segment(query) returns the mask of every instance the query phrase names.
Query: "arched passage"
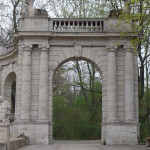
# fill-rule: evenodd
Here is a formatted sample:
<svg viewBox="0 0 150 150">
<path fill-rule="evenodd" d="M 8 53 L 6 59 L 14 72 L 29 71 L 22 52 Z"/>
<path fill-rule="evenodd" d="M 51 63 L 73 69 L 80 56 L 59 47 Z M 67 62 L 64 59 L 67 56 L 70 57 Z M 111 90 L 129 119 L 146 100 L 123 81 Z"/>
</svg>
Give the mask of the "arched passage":
<svg viewBox="0 0 150 150">
<path fill-rule="evenodd" d="M 53 95 L 52 100 L 53 108 L 53 138 L 57 140 L 87 140 L 96 139 L 96 140 L 101 138 L 101 132 L 102 112 L 102 74 L 100 68 L 92 61 L 86 58 L 80 57 L 73 57 L 75 58 L 70 58 L 63 61 L 57 66 L 54 72 L 53 77 Z"/>
<path fill-rule="evenodd" d="M 11 113 L 13 113 L 14 115 L 15 111 L 15 103 L 16 89 L 16 74 L 13 72 L 12 72 L 8 74 L 5 80 L 4 85 L 4 96 L 6 99 L 11 105 Z"/>
</svg>

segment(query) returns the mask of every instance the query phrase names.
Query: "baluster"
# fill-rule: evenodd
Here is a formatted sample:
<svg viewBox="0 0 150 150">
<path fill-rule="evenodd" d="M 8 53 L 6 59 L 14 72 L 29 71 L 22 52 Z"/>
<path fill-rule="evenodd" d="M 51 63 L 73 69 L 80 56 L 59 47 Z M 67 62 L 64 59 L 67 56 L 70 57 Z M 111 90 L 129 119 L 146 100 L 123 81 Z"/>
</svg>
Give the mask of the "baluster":
<svg viewBox="0 0 150 150">
<path fill-rule="evenodd" d="M 79 23 L 80 31 L 82 31 L 82 22 L 80 21 Z"/>
<path fill-rule="evenodd" d="M 92 20 L 91 23 L 91 31 L 94 31 L 94 26 Z"/>
<path fill-rule="evenodd" d="M 88 31 L 91 31 L 91 22 L 88 22 Z"/>
<path fill-rule="evenodd" d="M 95 31 L 98 31 L 98 22 L 96 20 L 95 25 Z"/>
<path fill-rule="evenodd" d="M 97 22 L 97 30 L 100 31 L 100 22 Z"/>
<path fill-rule="evenodd" d="M 57 21 L 54 21 L 54 30 L 57 30 Z"/>
<path fill-rule="evenodd" d="M 80 29 L 79 20 L 77 23 L 77 31 L 81 30 Z"/>
<path fill-rule="evenodd" d="M 62 30 L 61 25 L 61 21 L 57 22 L 59 23 L 58 26 L 58 31 L 61 31 Z"/>
<path fill-rule="evenodd" d="M 100 31 L 102 31 L 102 22 L 100 22 Z"/>
<path fill-rule="evenodd" d="M 73 27 L 73 21 L 71 21 L 70 24 L 70 30 L 73 31 L 74 30 Z"/>
<path fill-rule="evenodd" d="M 85 30 L 86 32 L 86 27 L 84 23 L 86 22 L 84 20 L 82 23 L 83 28 L 82 26 L 84 32 Z"/>
<path fill-rule="evenodd" d="M 85 31 L 84 20 L 82 23 L 82 30 Z"/>
<path fill-rule="evenodd" d="M 68 21 L 67 31 L 68 30 L 69 32 L 71 28 L 70 25 L 70 21 Z"/>
<path fill-rule="evenodd" d="M 71 29 L 71 22 L 69 20 L 68 24 L 69 32 Z"/>
<path fill-rule="evenodd" d="M 66 22 L 64 21 L 63 23 L 62 30 L 66 30 Z"/>
<path fill-rule="evenodd" d="M 87 23 L 86 21 L 86 31 L 89 31 L 88 21 Z"/>
<path fill-rule="evenodd" d="M 76 30 L 75 21 L 73 21 L 73 25 L 72 29 L 73 31 Z"/>
</svg>

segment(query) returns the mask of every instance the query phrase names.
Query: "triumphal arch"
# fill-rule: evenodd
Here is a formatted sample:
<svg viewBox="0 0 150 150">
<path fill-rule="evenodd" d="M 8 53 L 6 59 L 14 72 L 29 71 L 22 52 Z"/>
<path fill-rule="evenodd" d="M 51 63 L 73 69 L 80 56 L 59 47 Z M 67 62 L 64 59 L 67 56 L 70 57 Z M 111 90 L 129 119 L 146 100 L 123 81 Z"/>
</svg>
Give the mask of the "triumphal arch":
<svg viewBox="0 0 150 150">
<path fill-rule="evenodd" d="M 8 45 L 6 46 L 1 43 L 0 60 L 0 95 L 4 96 L 9 101 L 11 101 L 11 85 L 13 80 L 16 79 L 15 117 L 15 121 L 11 123 L 11 136 L 15 137 L 21 133 L 25 133 L 25 135 L 29 136 L 30 144 L 53 144 L 53 125 L 52 114 L 53 110 L 52 83 L 54 73 L 60 65 L 70 60 L 85 60 L 96 65 L 102 76 L 102 143 L 106 143 L 107 145 L 118 144 L 137 144 L 138 132 L 138 69 L 137 58 L 135 50 L 130 43 L 132 39 L 137 38 L 133 31 L 134 27 L 133 21 L 129 24 L 122 21 L 115 17 L 109 17 L 105 19 L 65 19 L 49 18 L 45 10 L 33 9 L 31 2 L 28 7 L 28 13 L 26 14 L 22 13 L 21 16 L 18 33 L 14 34 L 14 44 Z M 121 32 L 127 32 L 120 37 Z"/>
</svg>

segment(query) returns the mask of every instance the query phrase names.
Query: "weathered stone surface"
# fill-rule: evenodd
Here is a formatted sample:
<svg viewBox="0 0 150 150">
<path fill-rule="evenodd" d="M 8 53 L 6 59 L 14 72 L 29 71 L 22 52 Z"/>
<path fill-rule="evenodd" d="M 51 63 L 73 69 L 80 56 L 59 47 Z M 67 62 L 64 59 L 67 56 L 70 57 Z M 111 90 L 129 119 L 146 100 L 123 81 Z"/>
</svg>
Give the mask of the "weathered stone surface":
<svg viewBox="0 0 150 150">
<path fill-rule="evenodd" d="M 120 33 L 121 28 L 125 28 L 129 32 L 133 30 L 127 23 L 123 23 L 119 29 L 115 27 L 118 23 L 118 18 L 96 19 L 54 19 L 46 17 L 35 17 L 35 9 L 31 9 L 28 15 L 20 19 L 19 28 L 19 32 L 15 37 L 18 42 L 18 47 L 8 53 L 5 50 L 5 55 L 0 55 L 0 92 L 3 96 L 6 95 L 10 98 L 10 87 L 13 76 L 8 76 L 13 72 L 16 76 L 17 88 L 16 98 L 15 121 L 11 126 L 11 136 L 15 137 L 23 132 L 30 138 L 30 144 L 53 144 L 53 122 L 52 117 L 53 103 L 52 82 L 54 73 L 61 65 L 70 60 L 84 60 L 96 65 L 102 76 L 102 124 L 102 141 L 108 144 L 137 144 L 138 122 L 138 72 L 137 57 L 130 51 L 132 47 L 130 43 L 130 38 L 137 36 L 131 33 L 123 38 L 120 38 Z M 5 82 L 7 78 L 10 82 Z M 117 45 L 123 45 L 120 47 Z"/>
</svg>

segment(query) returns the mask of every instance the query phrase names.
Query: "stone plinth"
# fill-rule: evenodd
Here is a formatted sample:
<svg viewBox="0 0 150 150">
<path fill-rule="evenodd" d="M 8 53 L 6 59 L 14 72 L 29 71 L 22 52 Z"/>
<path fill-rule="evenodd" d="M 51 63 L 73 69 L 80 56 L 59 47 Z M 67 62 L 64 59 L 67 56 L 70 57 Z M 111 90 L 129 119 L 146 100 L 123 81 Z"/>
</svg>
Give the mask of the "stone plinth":
<svg viewBox="0 0 150 150">
<path fill-rule="evenodd" d="M 136 145 L 138 144 L 137 137 L 137 124 L 135 123 L 117 123 L 111 124 L 112 123 L 104 125 L 106 126 L 106 137 L 105 141 L 106 145 Z"/>
<path fill-rule="evenodd" d="M 0 141 L 2 141 L 6 143 L 7 143 L 9 136 L 9 132 L 8 134 L 9 130 L 9 126 L 6 122 L 6 124 L 0 124 Z"/>
<path fill-rule="evenodd" d="M 29 144 L 49 144 L 49 125 L 48 123 L 36 122 L 29 122 L 31 123 L 24 122 L 26 123 L 20 122 L 22 123 L 17 123 L 12 126 L 11 127 L 11 135 L 16 136 L 20 135 L 20 133 L 24 133 L 28 138 L 29 136 Z"/>
<path fill-rule="evenodd" d="M 6 150 L 6 143 L 2 141 L 0 141 L 0 150 Z"/>
</svg>

